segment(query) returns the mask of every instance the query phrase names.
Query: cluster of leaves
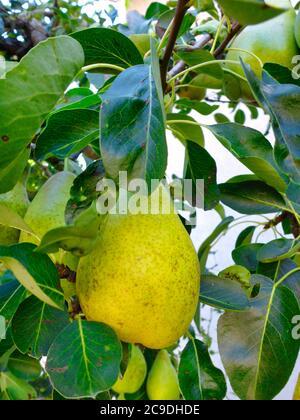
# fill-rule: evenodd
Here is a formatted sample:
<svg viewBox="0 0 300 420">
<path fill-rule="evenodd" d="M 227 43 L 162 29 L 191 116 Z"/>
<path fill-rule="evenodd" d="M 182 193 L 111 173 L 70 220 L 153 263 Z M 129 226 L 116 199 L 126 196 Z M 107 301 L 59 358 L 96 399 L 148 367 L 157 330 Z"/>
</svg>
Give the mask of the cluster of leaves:
<svg viewBox="0 0 300 420">
<path fill-rule="evenodd" d="M 0 278 L 0 322 L 3 338 L 0 342 L 0 398 L 19 399 L 42 397 L 57 398 L 111 398 L 113 394 L 107 394 L 118 377 L 122 355 L 122 346 L 116 334 L 108 326 L 83 320 L 78 316 L 70 320 L 66 301 L 70 304 L 73 291 L 63 285 L 55 266 L 47 254 L 63 249 L 82 255 L 89 253 L 95 241 L 99 223 L 95 203 L 98 196 L 95 185 L 105 176 L 117 181 L 119 171 L 127 171 L 129 178 L 163 179 L 167 164 L 166 128 L 184 144 L 186 152 L 185 177 L 193 180 L 205 179 L 205 210 L 217 210 L 223 220 L 198 251 L 203 275 L 199 303 L 224 311 L 218 323 L 219 349 L 225 369 L 235 393 L 242 399 L 272 399 L 283 389 L 293 371 L 299 351 L 300 342 L 293 335 L 293 319 L 300 314 L 300 269 L 299 265 L 300 217 L 299 121 L 300 87 L 290 82 L 290 70 L 274 65 L 267 65 L 260 80 L 244 65 L 245 74 L 255 99 L 249 106 L 253 118 L 258 118 L 257 106 L 268 114 L 276 139 L 274 148 L 262 133 L 244 126 L 245 117 L 237 101 L 228 101 L 234 117 L 232 122 L 219 112 L 219 99 L 225 95 L 228 81 L 225 67 L 214 60 L 222 56 L 225 41 L 232 38 L 230 24 L 219 23 L 219 9 L 213 1 L 183 2 L 191 7 L 184 15 L 175 40 L 174 53 L 168 60 L 168 83 L 161 78 L 171 25 L 176 19 L 176 7 L 155 2 L 149 7 L 145 16 L 131 14 L 127 24 L 108 28 L 100 26 L 49 39 L 37 45 L 0 82 L 0 193 L 11 190 L 23 173 L 38 167 L 44 179 L 64 166 L 77 174 L 66 211 L 66 226 L 50 231 L 43 237 L 37 253 L 35 245 L 23 244 L 0 247 L 0 259 L 10 271 Z M 213 366 L 207 347 L 198 339 L 202 321 L 198 312 L 179 362 L 179 378 L 182 395 L 185 399 L 223 399 L 227 391 L 223 373 Z M 223 204 L 244 215 L 273 215 L 263 227 L 276 230 L 281 223 L 284 235 L 266 244 L 253 241 L 258 225 L 250 226 L 239 235 L 232 256 L 236 265 L 216 275 L 210 272 L 207 261 L 215 243 L 234 223 L 234 217 L 226 217 Z M 217 124 L 204 126 L 253 174 L 240 176 L 222 184 L 217 184 L 217 165 L 206 149 L 203 127 L 190 114 L 193 110 L 204 116 L 214 114 Z M 214 89 L 215 100 L 212 105 L 207 90 L 205 100 L 182 97 L 180 89 L 182 88 Z M 0 211 L 1 224 L 28 231 L 21 217 Z M 179 85 L 177 78 L 185 68 L 210 63 L 195 69 Z M 200 23 L 196 16 L 205 10 L 210 16 Z M 155 352 L 145 349 L 150 366 Z M 139 394 L 127 399 L 147 398 L 143 389 Z M 88 168 L 83 171 L 78 162 L 80 155 Z M 47 355 L 45 370 L 37 361 Z M 267 7 L 265 20 L 271 16 Z M 76 87 L 68 88 L 75 79 Z M 191 200 L 192 213 L 195 203 Z"/>
</svg>

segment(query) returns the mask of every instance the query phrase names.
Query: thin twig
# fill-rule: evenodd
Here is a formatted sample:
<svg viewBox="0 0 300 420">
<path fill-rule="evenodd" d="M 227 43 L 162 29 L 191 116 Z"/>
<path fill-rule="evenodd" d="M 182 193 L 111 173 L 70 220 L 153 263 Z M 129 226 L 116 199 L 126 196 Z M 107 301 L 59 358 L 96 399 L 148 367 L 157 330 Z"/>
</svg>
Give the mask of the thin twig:
<svg viewBox="0 0 300 420">
<path fill-rule="evenodd" d="M 161 75 L 163 91 L 165 91 L 167 84 L 167 75 L 170 58 L 171 58 L 173 51 L 182 22 L 185 15 L 189 7 L 188 4 L 190 0 L 178 0 L 174 19 L 173 24 L 168 41 L 165 52 L 160 64 L 161 70 Z"/>
</svg>

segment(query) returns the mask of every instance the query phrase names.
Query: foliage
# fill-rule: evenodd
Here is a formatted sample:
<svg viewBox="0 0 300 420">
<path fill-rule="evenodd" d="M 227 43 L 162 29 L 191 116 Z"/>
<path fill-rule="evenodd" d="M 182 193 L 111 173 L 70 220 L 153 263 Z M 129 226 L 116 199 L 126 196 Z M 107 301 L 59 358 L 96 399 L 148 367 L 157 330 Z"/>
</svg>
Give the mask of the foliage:
<svg viewBox="0 0 300 420">
<path fill-rule="evenodd" d="M 117 180 L 121 171 L 126 171 L 129 179 L 142 178 L 150 185 L 152 179 L 164 179 L 168 162 L 167 131 L 179 139 L 185 150 L 184 179 L 190 179 L 195 193 L 198 179 L 204 180 L 203 217 L 209 217 L 208 211 L 218 211 L 221 222 L 197 250 L 202 273 L 198 309 L 193 323 L 180 342 L 163 353 L 176 395 L 180 386 L 181 398 L 188 400 L 224 399 L 227 395 L 226 376 L 237 398 L 249 400 L 270 400 L 275 398 L 286 385 L 295 367 L 300 345 L 298 330 L 300 309 L 300 87 L 296 61 L 288 68 L 276 64 L 273 57 L 261 69 L 261 75 L 242 60 L 234 62 L 238 72 L 229 67 L 225 52 L 247 25 L 264 24 L 286 12 L 289 2 L 273 6 L 258 0 L 202 1 L 177 0 L 164 4 L 153 2 L 144 15 L 128 12 L 127 23 L 118 23 L 117 10 L 112 7 L 89 18 L 82 3 L 63 0 L 34 2 L 19 1 L 0 2 L 0 51 L 5 60 L 4 71 L 0 62 L 0 194 L 10 192 L 20 179 L 25 184 L 31 201 L 48 178 L 63 170 L 76 174 L 65 213 L 66 225 L 46 232 L 38 247 L 30 243 L 0 244 L 1 275 L 0 280 L 0 399 L 115 398 L 114 384 L 124 373 L 130 361 L 126 348 L 109 325 L 87 321 L 79 306 L 75 289 L 77 257 L 89 254 L 94 247 L 105 217 L 98 216 L 96 203 L 101 193 L 101 183 L 106 179 Z M 249 171 L 222 184 L 218 182 L 218 167 L 206 144 L 207 131 Z M 209 267 L 209 259 L 220 239 L 233 227 L 240 226 L 247 225 L 238 232 L 235 248 L 228 251 L 235 264 L 219 273 Z M 121 395 L 126 399 L 148 398 L 157 393 L 154 377 L 162 378 L 156 350 L 142 349 L 148 364 L 148 376 L 138 393 Z M 204 306 L 213 308 L 220 316 L 218 323 L 218 344 L 224 371 L 213 365 L 211 338 L 202 323 L 201 313 Z M 0 225 L 35 235 L 33 231 L 13 209 L 0 205 Z M 266 133 L 248 127 L 249 116 L 256 123 L 264 113 L 270 124 Z M 190 197 L 186 203 L 191 219 L 200 205 Z M 268 230 L 275 236 L 268 242 L 259 241 L 260 233 Z M 216 123 L 211 125 L 200 123 L 209 115 L 214 117 Z M 252 53 L 257 65 L 262 61 Z M 39 363 L 46 356 L 46 367 Z M 238 57 L 247 51 L 235 51 Z"/>
</svg>

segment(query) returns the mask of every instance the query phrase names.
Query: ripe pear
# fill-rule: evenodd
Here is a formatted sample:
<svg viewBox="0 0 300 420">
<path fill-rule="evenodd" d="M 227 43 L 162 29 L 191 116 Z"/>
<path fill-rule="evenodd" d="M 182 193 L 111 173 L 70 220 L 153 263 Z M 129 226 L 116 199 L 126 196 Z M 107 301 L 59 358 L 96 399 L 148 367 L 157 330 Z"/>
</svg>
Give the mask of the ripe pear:
<svg viewBox="0 0 300 420">
<path fill-rule="evenodd" d="M 296 18 L 295 27 L 295 33 L 296 41 L 298 45 L 299 49 L 300 47 L 300 11 L 299 11 Z"/>
<path fill-rule="evenodd" d="M 150 400 L 180 400 L 180 393 L 178 377 L 177 373 L 170 359 L 169 353 L 165 350 L 161 350 L 158 354 L 150 371 L 147 382 L 147 393 Z"/>
<path fill-rule="evenodd" d="M 24 185 L 19 181 L 14 188 L 10 191 L 6 193 L 0 195 L 0 203 L 6 206 L 17 213 L 23 218 L 28 208 L 29 202 L 26 189 Z M 20 234 L 19 230 L 1 225 L 0 226 L 0 245 L 10 245 L 18 242 Z"/>
<path fill-rule="evenodd" d="M 161 205 L 159 211 L 146 214 L 109 214 L 100 231 L 98 240 L 92 253 L 81 259 L 78 266 L 76 287 L 81 307 L 88 320 L 103 322 L 109 325 L 115 330 L 122 341 L 141 345 L 154 349 L 166 348 L 178 340 L 187 330 L 194 316 L 198 300 L 200 284 L 200 269 L 197 255 L 190 238 L 176 213 L 163 214 Z M 170 203 L 169 194 L 167 199 Z"/>
<path fill-rule="evenodd" d="M 119 394 L 132 394 L 136 392 L 140 389 L 144 382 L 146 377 L 147 371 L 147 366 L 146 361 L 142 352 L 138 346 L 131 345 L 130 359 L 127 368 L 123 377 L 118 379 L 112 389 Z"/>
<path fill-rule="evenodd" d="M 49 179 L 41 188 L 31 203 L 25 216 L 24 220 L 38 237 L 41 239 L 48 231 L 65 225 L 65 219 L 64 215 L 66 206 L 70 196 L 70 190 L 73 184 L 75 177 L 75 175 L 69 172 L 64 171 L 56 174 Z M 73 260 L 71 256 L 63 252 L 55 253 L 55 262 L 62 263 L 64 258 L 70 259 L 70 263 L 66 264 L 72 269 Z M 20 242 L 29 242 L 38 245 L 39 243 L 38 239 L 26 232 L 22 232 L 20 236 Z"/>
<path fill-rule="evenodd" d="M 293 8 L 286 12 L 268 21 L 255 25 L 246 27 L 237 37 L 231 45 L 231 48 L 235 48 L 245 50 L 255 55 L 261 60 L 263 64 L 268 63 L 276 63 L 288 68 L 293 68 L 292 58 L 297 55 L 298 51 L 294 36 L 295 12 Z M 246 52 L 229 50 L 226 59 L 240 62 L 241 57 L 245 64 L 249 64 L 257 76 L 261 77 L 262 73 L 262 69 L 258 60 L 252 55 Z M 241 94 L 242 99 L 253 99 L 249 84 L 240 80 Z M 243 68 L 238 64 L 228 64 L 227 67 L 240 75 L 244 76 Z"/>
</svg>

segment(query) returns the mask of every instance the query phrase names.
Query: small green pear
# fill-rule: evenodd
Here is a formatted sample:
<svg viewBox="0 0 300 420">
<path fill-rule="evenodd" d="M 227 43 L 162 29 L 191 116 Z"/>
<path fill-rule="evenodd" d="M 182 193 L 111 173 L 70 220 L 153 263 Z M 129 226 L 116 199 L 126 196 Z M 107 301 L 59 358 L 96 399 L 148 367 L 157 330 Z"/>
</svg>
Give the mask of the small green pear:
<svg viewBox="0 0 300 420">
<path fill-rule="evenodd" d="M 132 394 L 136 392 L 140 389 L 144 382 L 146 377 L 147 371 L 147 366 L 146 361 L 142 352 L 139 347 L 134 345 L 130 345 L 130 357 L 128 365 L 124 375 L 122 378 L 119 378 L 112 388 L 116 392 L 119 394 Z"/>
<path fill-rule="evenodd" d="M 29 202 L 26 189 L 24 185 L 19 181 L 14 188 L 14 189 L 4 194 L 0 194 L 0 203 L 6 206 L 17 213 L 23 218 L 28 208 Z M 20 232 L 16 229 L 0 225 L 0 245 L 10 245 L 18 242 Z"/>
<path fill-rule="evenodd" d="M 288 68 L 293 68 L 293 57 L 298 54 L 298 49 L 295 40 L 294 31 L 295 17 L 296 17 L 294 9 L 291 9 L 277 17 L 260 24 L 246 27 L 236 38 L 229 48 L 245 50 L 245 52 L 238 50 L 229 50 L 226 59 L 239 62 L 241 58 L 245 63 L 250 65 L 252 69 L 258 77 L 261 77 L 262 69 L 260 64 L 255 55 L 261 60 L 263 64 L 268 63 L 276 63 Z M 249 100 L 254 100 L 248 83 L 240 81 L 241 87 L 241 98 Z M 239 64 L 227 64 L 228 68 L 241 75 L 244 76 L 243 67 Z"/>
<path fill-rule="evenodd" d="M 150 371 L 147 382 L 147 393 L 150 400 L 180 400 L 180 393 L 178 377 L 176 370 L 172 364 L 169 354 L 166 350 L 161 350 L 158 354 Z"/>
<path fill-rule="evenodd" d="M 24 220 L 37 236 L 41 239 L 48 231 L 65 225 L 65 219 L 64 215 L 66 206 L 70 196 L 70 190 L 73 184 L 75 177 L 75 175 L 69 172 L 64 171 L 56 174 L 49 179 L 41 188 L 31 203 L 25 216 Z M 39 241 L 33 236 L 23 231 L 20 236 L 20 242 L 29 242 L 38 245 Z M 68 255 L 63 252 L 55 254 L 55 262 L 62 263 L 64 258 Z M 69 263 L 68 266 L 73 269 Z M 72 259 L 71 256 L 66 258 Z"/>
<path fill-rule="evenodd" d="M 200 278 L 200 268 L 198 258 L 190 238 L 175 211 L 162 213 L 162 208 L 158 208 L 158 212 L 153 211 L 146 214 L 109 214 L 100 230 L 98 240 L 92 253 L 80 260 L 77 273 L 76 288 L 81 307 L 88 320 L 106 323 L 114 329 L 122 341 L 135 344 L 141 344 L 148 348 L 157 349 L 166 348 L 178 340 L 187 330 L 194 316 L 199 298 Z M 169 193 L 166 201 L 171 205 Z M 149 203 L 153 200 L 150 195 Z"/>
<path fill-rule="evenodd" d="M 296 18 L 295 27 L 295 35 L 297 44 L 300 49 L 300 9 L 299 11 Z"/>
</svg>

